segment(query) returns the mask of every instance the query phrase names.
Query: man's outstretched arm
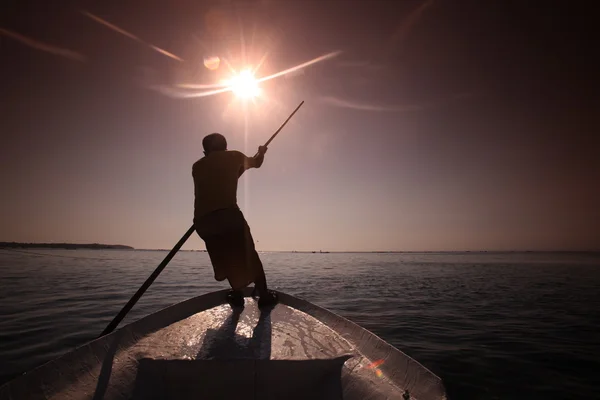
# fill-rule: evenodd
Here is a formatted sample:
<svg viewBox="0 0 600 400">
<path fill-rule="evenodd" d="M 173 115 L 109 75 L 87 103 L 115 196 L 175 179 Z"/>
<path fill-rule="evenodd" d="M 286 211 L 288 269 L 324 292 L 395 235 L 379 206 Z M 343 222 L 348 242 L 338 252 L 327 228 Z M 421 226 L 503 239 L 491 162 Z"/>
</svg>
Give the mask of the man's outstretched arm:
<svg viewBox="0 0 600 400">
<path fill-rule="evenodd" d="M 260 146 L 257 154 L 253 157 L 249 157 L 245 156 L 244 165 L 241 169 L 239 175 L 241 176 L 245 170 L 252 168 L 260 168 L 264 161 L 264 156 L 268 148 L 264 146 Z"/>
</svg>

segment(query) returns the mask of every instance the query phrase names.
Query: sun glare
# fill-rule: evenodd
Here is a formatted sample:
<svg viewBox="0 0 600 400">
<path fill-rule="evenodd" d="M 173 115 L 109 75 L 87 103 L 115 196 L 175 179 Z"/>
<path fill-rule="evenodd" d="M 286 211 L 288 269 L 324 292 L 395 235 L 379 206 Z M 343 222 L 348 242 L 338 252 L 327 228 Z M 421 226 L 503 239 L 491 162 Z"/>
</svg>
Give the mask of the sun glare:
<svg viewBox="0 0 600 400">
<path fill-rule="evenodd" d="M 252 98 L 258 96 L 260 90 L 258 86 L 258 82 L 250 70 L 243 70 L 237 75 L 232 78 L 228 81 L 228 85 L 233 92 L 238 96 L 242 98 Z"/>
</svg>

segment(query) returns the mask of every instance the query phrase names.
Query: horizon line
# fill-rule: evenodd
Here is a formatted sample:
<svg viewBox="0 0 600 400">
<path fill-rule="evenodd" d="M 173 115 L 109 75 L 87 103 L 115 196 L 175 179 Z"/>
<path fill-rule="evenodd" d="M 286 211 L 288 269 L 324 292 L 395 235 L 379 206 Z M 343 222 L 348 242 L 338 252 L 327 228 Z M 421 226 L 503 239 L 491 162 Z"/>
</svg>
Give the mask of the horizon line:
<svg viewBox="0 0 600 400">
<path fill-rule="evenodd" d="M 491 249 L 469 250 L 462 249 L 460 250 L 321 250 L 261 250 L 257 249 L 256 252 L 271 253 L 301 253 L 316 254 L 339 253 L 534 253 L 599 253 L 600 249 L 554 249 L 550 250 L 520 249 L 507 250 Z M 172 249 L 166 248 L 136 248 L 132 246 L 120 244 L 86 243 L 52 242 L 28 242 L 0 241 L 0 249 L 11 249 L 23 244 L 23 247 L 35 248 L 36 246 L 62 249 L 60 246 L 71 246 L 83 249 L 96 250 L 161 251 L 169 251 Z M 206 249 L 181 249 L 178 251 L 191 252 L 206 252 Z M 106 249 L 98 248 L 99 247 L 107 247 Z"/>
<path fill-rule="evenodd" d="M 297 253 L 320 254 L 347 253 L 600 253 L 600 250 L 344 250 L 318 251 L 304 250 L 300 251 L 294 250 L 255 250 L 259 253 Z M 155 249 L 133 248 L 134 251 L 169 251 L 172 249 Z M 181 249 L 178 251 L 191 252 L 208 252 L 204 249 Z"/>
</svg>

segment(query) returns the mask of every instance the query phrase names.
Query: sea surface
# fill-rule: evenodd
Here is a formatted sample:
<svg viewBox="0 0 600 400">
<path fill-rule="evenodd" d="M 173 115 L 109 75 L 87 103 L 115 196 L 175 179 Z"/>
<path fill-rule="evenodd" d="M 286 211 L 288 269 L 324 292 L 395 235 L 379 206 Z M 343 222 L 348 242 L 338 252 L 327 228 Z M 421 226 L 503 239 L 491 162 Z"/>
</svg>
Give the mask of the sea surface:
<svg viewBox="0 0 600 400">
<path fill-rule="evenodd" d="M 320 305 L 361 325 L 417 360 L 443 379 L 450 399 L 600 399 L 600 253 L 268 253 L 261 254 L 271 286 Z M 91 250 L 0 250 L 0 383 L 68 351 L 97 336 L 167 254 L 163 251 Z M 122 323 L 129 323 L 172 304 L 214 290 L 226 288 L 225 284 L 214 281 L 207 253 L 179 252 Z"/>
</svg>

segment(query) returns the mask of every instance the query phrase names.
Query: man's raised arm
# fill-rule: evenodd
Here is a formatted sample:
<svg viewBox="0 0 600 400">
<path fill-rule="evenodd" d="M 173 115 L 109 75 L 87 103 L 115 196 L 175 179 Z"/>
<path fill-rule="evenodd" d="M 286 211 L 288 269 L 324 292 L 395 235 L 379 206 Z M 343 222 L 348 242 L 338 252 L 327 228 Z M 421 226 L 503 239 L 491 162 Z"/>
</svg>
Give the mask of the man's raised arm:
<svg viewBox="0 0 600 400">
<path fill-rule="evenodd" d="M 267 146 L 260 146 L 258 152 L 254 157 L 250 157 L 244 156 L 244 165 L 241 169 L 239 175 L 241 176 L 245 170 L 252 168 L 260 168 L 264 161 L 264 156 L 267 150 Z"/>
</svg>

